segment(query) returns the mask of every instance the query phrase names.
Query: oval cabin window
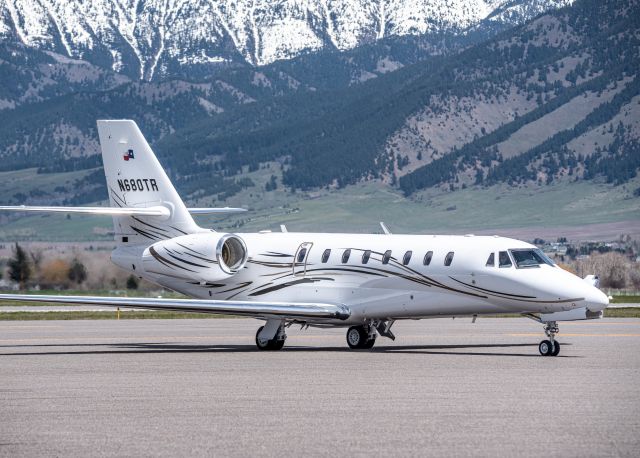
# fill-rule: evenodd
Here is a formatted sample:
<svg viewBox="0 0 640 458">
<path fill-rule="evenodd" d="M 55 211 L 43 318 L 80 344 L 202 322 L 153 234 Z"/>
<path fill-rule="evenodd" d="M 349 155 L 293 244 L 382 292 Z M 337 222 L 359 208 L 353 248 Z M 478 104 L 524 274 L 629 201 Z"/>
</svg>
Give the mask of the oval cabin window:
<svg viewBox="0 0 640 458">
<path fill-rule="evenodd" d="M 450 266 L 453 260 L 454 254 L 454 252 L 448 252 L 445 258 L 444 265 L 446 266 Z"/>
</svg>

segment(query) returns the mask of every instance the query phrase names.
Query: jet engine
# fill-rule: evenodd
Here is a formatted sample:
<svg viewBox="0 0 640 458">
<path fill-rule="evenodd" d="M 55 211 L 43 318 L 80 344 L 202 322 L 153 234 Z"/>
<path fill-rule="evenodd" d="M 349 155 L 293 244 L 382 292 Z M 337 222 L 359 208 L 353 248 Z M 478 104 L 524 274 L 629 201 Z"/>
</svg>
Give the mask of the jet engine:
<svg viewBox="0 0 640 458">
<path fill-rule="evenodd" d="M 212 232 L 186 235 L 158 242 L 145 249 L 142 259 L 143 267 L 146 272 L 202 282 L 212 282 L 221 281 L 232 276 L 245 266 L 248 256 L 246 245 L 240 237 L 234 234 L 221 234 Z"/>
</svg>

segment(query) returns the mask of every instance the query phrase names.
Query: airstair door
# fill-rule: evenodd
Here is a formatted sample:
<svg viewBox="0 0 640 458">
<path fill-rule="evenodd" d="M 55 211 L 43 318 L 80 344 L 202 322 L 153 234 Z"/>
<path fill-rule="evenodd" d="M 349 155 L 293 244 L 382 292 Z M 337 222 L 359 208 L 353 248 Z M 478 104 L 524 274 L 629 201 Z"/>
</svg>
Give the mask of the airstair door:
<svg viewBox="0 0 640 458">
<path fill-rule="evenodd" d="M 307 261 L 313 242 L 303 242 L 298 248 L 295 255 L 293 265 L 293 274 L 296 276 L 304 276 L 306 273 L 307 265 Z"/>
</svg>

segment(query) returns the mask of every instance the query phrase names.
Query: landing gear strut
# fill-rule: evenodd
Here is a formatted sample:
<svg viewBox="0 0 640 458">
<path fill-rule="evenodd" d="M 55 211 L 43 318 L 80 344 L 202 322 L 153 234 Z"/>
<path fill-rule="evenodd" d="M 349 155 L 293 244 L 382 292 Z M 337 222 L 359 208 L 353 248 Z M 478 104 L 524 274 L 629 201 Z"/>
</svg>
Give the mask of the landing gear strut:
<svg viewBox="0 0 640 458">
<path fill-rule="evenodd" d="M 555 321 L 551 321 L 544 324 L 544 331 L 549 340 L 543 340 L 539 345 L 539 351 L 542 356 L 558 356 L 560 349 L 560 343 L 555 340 L 555 336 L 559 331 L 558 325 Z"/>
<path fill-rule="evenodd" d="M 265 326 L 262 326 L 257 330 L 255 342 L 258 349 L 270 351 L 278 350 L 282 349 L 286 340 L 286 335 L 284 327 L 284 323 L 276 320 L 268 320 Z"/>
</svg>

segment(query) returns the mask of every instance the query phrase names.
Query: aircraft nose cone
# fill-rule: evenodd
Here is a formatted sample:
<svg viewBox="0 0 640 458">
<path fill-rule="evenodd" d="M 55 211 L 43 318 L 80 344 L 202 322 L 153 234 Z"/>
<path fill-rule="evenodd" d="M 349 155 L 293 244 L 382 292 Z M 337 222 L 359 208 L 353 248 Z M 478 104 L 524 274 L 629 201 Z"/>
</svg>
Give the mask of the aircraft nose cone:
<svg viewBox="0 0 640 458">
<path fill-rule="evenodd" d="M 597 288 L 593 287 L 592 286 L 589 292 L 585 298 L 587 309 L 593 312 L 600 311 L 604 310 L 609 304 L 609 299 L 607 295 Z"/>
</svg>

